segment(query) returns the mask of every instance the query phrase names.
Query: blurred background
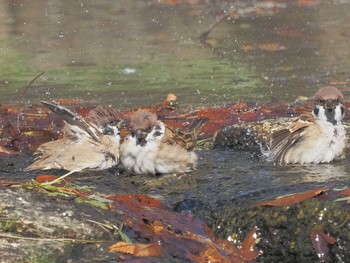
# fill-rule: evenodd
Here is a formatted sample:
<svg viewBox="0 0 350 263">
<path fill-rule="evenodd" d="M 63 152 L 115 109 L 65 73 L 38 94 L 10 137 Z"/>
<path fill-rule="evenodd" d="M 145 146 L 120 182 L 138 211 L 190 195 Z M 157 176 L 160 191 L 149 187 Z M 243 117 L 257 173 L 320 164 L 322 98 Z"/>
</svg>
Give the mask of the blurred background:
<svg viewBox="0 0 350 263">
<path fill-rule="evenodd" d="M 0 2 L 0 104 L 34 103 L 40 100 L 69 99 L 80 99 L 93 101 L 97 104 L 110 104 L 117 107 L 126 108 L 157 103 L 171 92 L 179 97 L 180 105 L 185 108 L 203 106 L 222 105 L 239 101 L 268 101 L 293 102 L 301 96 L 311 96 L 321 85 L 334 84 L 349 97 L 350 69 L 350 26 L 349 1 L 317 1 L 313 0 L 285 1 L 256 1 L 174 0 L 134 1 L 86 0 L 72 1 L 50 0 L 9 0 Z M 22 94 L 29 82 L 45 70 L 43 75 L 39 78 Z M 203 40 L 199 36 L 209 30 L 218 21 L 220 21 Z"/>
</svg>

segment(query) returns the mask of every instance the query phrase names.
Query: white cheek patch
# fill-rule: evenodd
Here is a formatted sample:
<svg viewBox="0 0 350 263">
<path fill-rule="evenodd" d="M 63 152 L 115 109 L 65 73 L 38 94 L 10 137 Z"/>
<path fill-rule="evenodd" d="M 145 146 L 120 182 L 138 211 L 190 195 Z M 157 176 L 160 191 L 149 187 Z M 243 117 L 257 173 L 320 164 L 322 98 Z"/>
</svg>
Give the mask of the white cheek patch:
<svg viewBox="0 0 350 263">
<path fill-rule="evenodd" d="M 338 122 L 342 120 L 344 115 L 343 113 L 342 115 L 342 107 L 344 107 L 340 104 L 338 104 L 335 108 L 335 114 L 334 119 Z"/>
<path fill-rule="evenodd" d="M 165 126 L 163 122 L 158 121 L 157 126 L 153 127 L 153 128 L 150 133 L 146 136 L 146 141 L 149 142 L 155 141 L 158 140 L 158 141 L 161 140 L 165 132 Z"/>
<path fill-rule="evenodd" d="M 312 115 L 315 117 L 313 118 L 324 121 L 327 121 L 327 117 L 326 116 L 324 107 L 323 107 L 319 105 L 315 105 L 315 107 L 318 111 L 316 115 L 315 112 L 315 110 L 312 111 Z"/>
</svg>

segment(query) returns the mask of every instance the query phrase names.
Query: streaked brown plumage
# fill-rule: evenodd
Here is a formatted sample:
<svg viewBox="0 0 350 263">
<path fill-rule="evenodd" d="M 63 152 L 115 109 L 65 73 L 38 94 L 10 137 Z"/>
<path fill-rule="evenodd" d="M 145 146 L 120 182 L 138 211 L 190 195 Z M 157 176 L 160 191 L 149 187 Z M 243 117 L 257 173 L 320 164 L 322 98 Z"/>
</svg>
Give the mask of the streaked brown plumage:
<svg viewBox="0 0 350 263">
<path fill-rule="evenodd" d="M 119 121 L 112 111 L 99 107 L 92 111 L 88 119 L 95 120 L 96 125 L 86 120 L 78 114 L 60 105 L 46 102 L 42 102 L 42 104 L 63 118 L 65 123 L 62 130 L 64 134 L 62 139 L 48 142 L 41 145 L 35 153 L 36 158 L 33 164 L 28 167 L 27 170 L 63 169 L 70 172 L 58 179 L 62 179 L 72 173 L 81 171 L 87 169 L 100 170 L 109 168 L 118 164 L 119 160 L 119 146 L 120 138 L 119 131 L 116 125 Z"/>
<path fill-rule="evenodd" d="M 273 133 L 271 137 L 270 152 L 269 158 L 274 162 L 283 163 L 327 163 L 340 158 L 344 157 L 346 145 L 346 134 L 345 129 L 341 122 L 345 109 L 343 105 L 344 99 L 343 95 L 337 88 L 328 86 L 322 88 L 314 95 L 313 99 L 315 104 L 312 113 L 303 115 L 287 126 Z"/>
<path fill-rule="evenodd" d="M 303 114 L 295 119 L 283 118 L 246 123 L 242 123 L 231 126 L 218 131 L 214 137 L 214 147 L 226 147 L 254 152 L 258 155 L 267 157 L 269 161 L 282 164 L 295 163 L 317 163 L 330 162 L 335 159 L 339 159 L 344 157 L 347 144 L 346 139 L 346 132 L 345 128 L 341 122 L 344 114 L 344 98 L 341 92 L 337 88 L 328 86 L 320 89 L 312 98 L 314 105 L 312 112 Z"/>
<path fill-rule="evenodd" d="M 206 119 L 198 119 L 189 127 L 191 130 L 182 131 L 169 127 L 159 120 L 155 114 L 145 111 L 137 111 L 130 118 L 131 135 L 127 136 L 125 141 L 121 146 L 121 161 L 126 169 L 133 173 L 140 174 L 152 174 L 175 173 L 189 172 L 191 170 L 196 168 L 198 156 L 192 151 L 196 143 L 197 136 Z"/>
</svg>

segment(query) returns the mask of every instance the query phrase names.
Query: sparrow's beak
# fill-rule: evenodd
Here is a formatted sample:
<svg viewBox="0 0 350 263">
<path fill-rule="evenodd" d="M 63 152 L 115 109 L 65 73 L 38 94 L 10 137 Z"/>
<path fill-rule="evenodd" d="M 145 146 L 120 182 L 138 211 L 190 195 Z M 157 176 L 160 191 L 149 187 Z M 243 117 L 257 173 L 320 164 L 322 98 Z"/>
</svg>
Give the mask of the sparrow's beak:
<svg viewBox="0 0 350 263">
<path fill-rule="evenodd" d="M 145 146 L 146 142 L 146 139 L 147 133 L 141 130 L 136 130 L 135 132 L 136 144 L 138 145 Z"/>
<path fill-rule="evenodd" d="M 126 120 L 122 119 L 116 124 L 116 126 L 119 130 L 123 129 L 127 129 L 128 122 Z"/>
<path fill-rule="evenodd" d="M 326 110 L 330 112 L 335 109 L 336 105 L 336 102 L 334 100 L 328 99 L 327 101 L 326 99 L 325 106 L 325 110 Z"/>
</svg>

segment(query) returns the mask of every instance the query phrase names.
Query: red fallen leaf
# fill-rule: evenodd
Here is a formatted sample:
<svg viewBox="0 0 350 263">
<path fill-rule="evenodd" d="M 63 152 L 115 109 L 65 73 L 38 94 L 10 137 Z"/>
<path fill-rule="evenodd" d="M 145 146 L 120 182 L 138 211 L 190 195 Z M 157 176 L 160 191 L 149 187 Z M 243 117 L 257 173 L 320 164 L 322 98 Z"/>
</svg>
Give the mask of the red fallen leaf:
<svg viewBox="0 0 350 263">
<path fill-rule="evenodd" d="M 0 154 L 6 154 L 10 155 L 19 154 L 19 152 L 17 151 L 15 151 L 0 145 Z"/>
<path fill-rule="evenodd" d="M 338 195 L 341 196 L 350 196 L 350 188 L 348 188 L 343 190 L 342 190 L 338 192 Z"/>
<path fill-rule="evenodd" d="M 115 252 L 113 251 L 120 252 L 130 254 L 139 257 L 160 257 L 162 254 L 162 249 L 157 243 L 145 244 L 130 244 L 123 242 L 117 242 L 117 243 L 107 248 L 111 252 Z"/>
<path fill-rule="evenodd" d="M 53 181 L 58 178 L 58 176 L 50 175 L 38 175 L 40 176 L 36 176 L 35 181 L 39 183 L 49 182 Z M 62 180 L 69 182 L 73 182 L 75 180 L 72 178 L 66 178 Z"/>
<path fill-rule="evenodd" d="M 327 190 L 329 188 L 323 187 L 312 190 L 306 192 L 288 195 L 279 197 L 273 200 L 269 201 L 260 202 L 254 205 L 253 207 L 262 206 L 285 206 L 295 204 L 303 201 L 318 195 Z"/>
<path fill-rule="evenodd" d="M 203 221 L 194 217 L 188 217 L 166 209 L 157 201 L 152 198 L 142 195 L 114 195 L 107 198 L 114 201 L 112 207 L 124 213 L 124 223 L 136 232 L 142 237 L 153 243 L 161 244 L 162 249 L 167 253 L 175 257 L 195 262 L 221 262 L 226 263 L 235 262 L 239 263 L 247 262 L 239 250 L 232 245 L 224 242 L 217 241 L 212 232 Z M 250 246 L 250 242 L 246 241 L 245 247 Z"/>
<path fill-rule="evenodd" d="M 334 237 L 324 234 L 326 233 L 320 232 L 316 232 L 311 234 L 311 238 L 312 244 L 317 254 L 317 255 L 322 262 L 325 262 L 329 260 L 329 249 L 328 245 L 332 245 L 332 244 L 336 243 L 336 239 Z"/>
<path fill-rule="evenodd" d="M 244 240 L 243 240 L 241 249 L 240 250 L 241 256 L 247 260 L 247 261 L 251 261 L 255 259 L 262 254 L 256 249 L 257 238 L 257 234 L 256 229 L 252 229 L 254 230 L 251 230 Z"/>
<path fill-rule="evenodd" d="M 109 199 L 113 201 L 117 201 L 121 203 L 126 206 L 130 205 L 131 206 L 138 206 L 157 207 L 163 207 L 163 206 L 160 202 L 153 198 L 146 195 L 138 194 L 132 194 L 128 195 L 126 194 L 124 195 L 118 195 L 108 196 L 107 199 Z"/>
<path fill-rule="evenodd" d="M 318 0 L 298 0 L 297 5 L 299 7 L 308 7 L 317 5 L 321 2 Z"/>
<path fill-rule="evenodd" d="M 0 181 L 0 186 L 7 187 L 14 185 L 18 185 L 21 183 L 17 182 L 4 181 Z"/>
<path fill-rule="evenodd" d="M 70 104 L 80 104 L 84 101 L 82 99 L 74 98 L 62 98 L 58 99 L 55 99 L 55 100 L 57 103 L 69 105 Z"/>
<path fill-rule="evenodd" d="M 1 124 L 0 122 L 0 124 L 2 127 L 1 134 L 0 132 L 0 137 L 4 138 L 6 137 L 10 137 L 17 132 L 17 128 L 15 127 L 14 126 L 10 121 L 6 121 L 8 122 L 5 122 L 5 124 Z"/>
<path fill-rule="evenodd" d="M 240 49 L 241 50 L 246 52 L 251 51 L 253 51 L 257 49 L 256 46 L 248 44 L 241 46 Z"/>
<path fill-rule="evenodd" d="M 276 43 L 266 43 L 264 44 L 259 44 L 258 47 L 260 50 L 272 52 L 285 50 L 287 49 L 286 46 Z"/>
<path fill-rule="evenodd" d="M 5 112 L 13 114 L 17 115 L 20 111 L 20 109 L 18 108 L 9 107 L 5 109 L 4 107 L 4 111 L 7 111 Z"/>
<path fill-rule="evenodd" d="M 249 121 L 253 121 L 257 119 L 260 114 L 259 112 L 249 111 L 251 112 L 245 112 L 240 114 L 239 117 L 242 121 L 248 122 Z"/>
<path fill-rule="evenodd" d="M 209 248 L 201 252 L 196 262 L 201 262 L 220 263 L 230 263 L 230 261 L 226 258 L 225 258 L 215 249 L 211 247 L 209 247 Z"/>
<path fill-rule="evenodd" d="M 12 147 L 16 147 L 20 151 L 27 149 L 33 152 L 43 143 L 49 141 L 58 137 L 58 134 L 50 131 L 37 129 L 33 128 L 34 129 L 30 129 L 22 130 L 14 135 L 11 140 L 8 144 L 12 146 Z"/>
</svg>

